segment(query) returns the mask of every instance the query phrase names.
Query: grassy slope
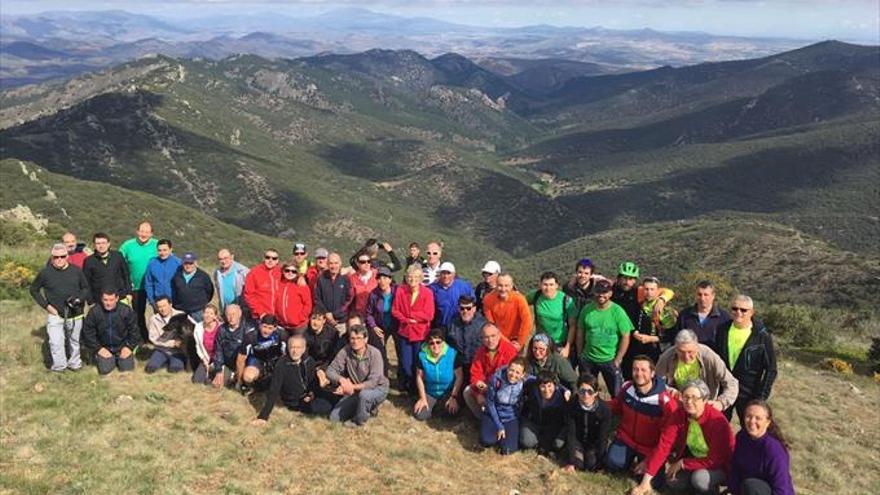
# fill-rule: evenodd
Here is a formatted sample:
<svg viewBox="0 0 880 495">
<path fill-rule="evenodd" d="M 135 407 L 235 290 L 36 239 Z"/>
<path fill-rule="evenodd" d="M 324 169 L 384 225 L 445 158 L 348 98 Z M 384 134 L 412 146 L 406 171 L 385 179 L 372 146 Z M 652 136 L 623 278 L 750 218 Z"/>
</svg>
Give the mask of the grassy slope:
<svg viewBox="0 0 880 495">
<path fill-rule="evenodd" d="M 0 378 L 2 406 L 0 442 L 6 454 L 0 481 L 2 493 L 99 493 L 125 486 L 135 493 L 246 493 L 269 492 L 304 493 L 448 493 L 453 490 L 474 493 L 569 493 L 574 492 L 623 493 L 629 481 L 604 475 L 563 475 L 555 464 L 530 452 L 504 458 L 478 449 L 476 428 L 471 422 L 418 424 L 407 413 L 409 404 L 394 398 L 364 430 L 355 431 L 278 409 L 266 430 L 248 426 L 256 407 L 234 392 L 217 392 L 190 384 L 187 375 L 144 375 L 142 362 L 133 374 L 98 377 L 92 367 L 77 374 L 51 375 L 39 365 L 43 315 L 31 304 L 5 301 L 0 306 L 4 329 L 0 337 Z M 858 376 L 848 381 L 785 359 L 773 396 L 777 415 L 793 442 L 792 465 L 798 494 L 871 494 L 880 481 L 880 473 L 867 467 L 877 463 L 880 427 L 873 412 L 880 398 L 880 386 Z"/>
</svg>

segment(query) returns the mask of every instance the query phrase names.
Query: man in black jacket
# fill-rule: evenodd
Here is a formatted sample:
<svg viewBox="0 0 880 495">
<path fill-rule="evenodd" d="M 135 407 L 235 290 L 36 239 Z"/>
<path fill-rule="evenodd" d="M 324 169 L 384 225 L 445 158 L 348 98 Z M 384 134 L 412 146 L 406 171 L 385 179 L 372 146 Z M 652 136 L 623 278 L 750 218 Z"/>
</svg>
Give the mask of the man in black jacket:
<svg viewBox="0 0 880 495">
<path fill-rule="evenodd" d="M 127 263 L 121 253 L 110 248 L 111 244 L 108 234 L 103 233 L 97 233 L 93 235 L 94 253 L 84 260 L 83 271 L 91 289 L 89 304 L 99 304 L 101 300 L 101 290 L 106 287 L 115 287 L 118 297 L 125 298 L 131 293 L 131 281 Z"/>
<path fill-rule="evenodd" d="M 354 292 L 349 278 L 341 273 L 341 256 L 337 253 L 331 253 L 328 258 L 328 269 L 319 276 L 314 292 L 314 305 L 323 307 L 326 311 L 325 315 L 327 322 L 335 327 L 340 336 L 346 334 L 346 320 L 349 310 L 354 298 Z"/>
<path fill-rule="evenodd" d="M 119 304 L 119 297 L 115 288 L 110 287 L 102 290 L 100 303 L 91 309 L 83 324 L 83 341 L 85 346 L 95 352 L 97 366 L 99 374 L 106 375 L 118 367 L 121 372 L 133 370 L 135 365 L 134 356 L 134 351 L 140 343 L 140 334 L 135 313 L 128 305 Z"/>
<path fill-rule="evenodd" d="M 184 312 L 197 323 L 202 321 L 205 306 L 210 302 L 214 294 L 214 287 L 209 275 L 198 267 L 196 254 L 188 251 L 182 258 L 181 268 L 175 273 L 171 280 L 174 308 Z"/>
<path fill-rule="evenodd" d="M 736 295 L 731 302 L 732 321 L 718 329 L 716 337 L 716 345 L 718 353 L 728 368 L 739 382 L 739 392 L 734 404 L 740 423 L 743 424 L 745 407 L 748 402 L 754 399 L 767 400 L 777 375 L 776 357 L 771 335 L 765 325 L 754 317 L 754 307 L 752 299 L 745 295 Z M 729 420 L 733 411 L 729 409 L 725 413 Z"/>
<path fill-rule="evenodd" d="M 273 373 L 271 382 L 264 405 L 259 414 L 252 424 L 260 426 L 265 424 L 279 398 L 286 407 L 291 410 L 325 416 L 329 414 L 333 406 L 323 395 L 318 384 L 316 363 L 313 358 L 306 353 L 307 343 L 304 335 L 294 335 L 288 339 L 287 347 L 288 353 L 278 360 Z"/>
<path fill-rule="evenodd" d="M 695 296 L 695 304 L 681 311 L 678 318 L 676 330 L 690 329 L 697 335 L 699 343 L 707 345 L 717 352 L 716 341 L 716 335 L 719 328 L 723 326 L 729 326 L 731 319 L 730 315 L 718 306 L 715 300 L 715 287 L 710 281 L 702 281 L 697 284 Z"/>
<path fill-rule="evenodd" d="M 225 385 L 231 385 L 235 382 L 233 375 L 236 369 L 236 362 L 239 351 L 247 335 L 256 331 L 249 318 L 244 318 L 240 306 L 233 303 L 227 305 L 224 311 L 225 321 L 221 326 L 216 337 L 210 377 L 214 388 L 219 388 Z"/>
<path fill-rule="evenodd" d="M 65 245 L 58 243 L 52 247 L 50 264 L 42 268 L 30 286 L 30 293 L 33 298 L 48 313 L 46 326 L 52 360 L 51 371 L 61 372 L 66 369 L 77 370 L 82 366 L 80 354 L 80 335 L 82 327 L 83 309 L 85 302 L 89 296 L 89 287 L 83 272 L 77 267 L 69 263 L 69 255 Z M 66 342 L 70 344 L 70 356 L 68 360 Z"/>
</svg>

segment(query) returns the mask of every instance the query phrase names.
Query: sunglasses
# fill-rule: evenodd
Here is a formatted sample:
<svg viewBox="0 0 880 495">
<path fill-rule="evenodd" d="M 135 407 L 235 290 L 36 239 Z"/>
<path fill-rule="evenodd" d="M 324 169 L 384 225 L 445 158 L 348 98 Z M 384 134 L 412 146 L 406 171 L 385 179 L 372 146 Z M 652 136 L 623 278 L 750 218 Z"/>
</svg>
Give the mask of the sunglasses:
<svg viewBox="0 0 880 495">
<path fill-rule="evenodd" d="M 370 263 L 370 260 L 368 259 L 360 259 L 356 261 L 360 264 L 366 264 Z"/>
<path fill-rule="evenodd" d="M 437 252 L 426 252 L 427 255 L 438 255 L 441 253 Z"/>
<path fill-rule="evenodd" d="M 471 310 L 475 308 L 475 306 L 459 306 L 459 310 L 462 311 L 467 311 Z"/>
<path fill-rule="evenodd" d="M 594 389 L 590 388 L 581 388 L 579 389 L 578 390 L 578 394 L 581 395 L 587 396 L 594 395 L 597 393 Z"/>
<path fill-rule="evenodd" d="M 746 313 L 751 310 L 751 308 L 731 307 L 731 311 L 743 313 Z"/>
<path fill-rule="evenodd" d="M 441 340 L 432 340 L 434 341 L 430 341 L 427 343 L 431 346 L 440 345 L 444 342 Z"/>
<path fill-rule="evenodd" d="M 316 259 L 318 260 L 327 259 L 327 257 L 325 256 L 317 256 Z"/>
<path fill-rule="evenodd" d="M 282 272 L 287 273 L 291 273 L 296 274 L 297 272 L 297 270 L 295 269 L 286 269 Z"/>
<path fill-rule="evenodd" d="M 292 254 L 297 255 L 304 255 L 307 253 L 304 251 L 296 251 Z"/>
<path fill-rule="evenodd" d="M 278 260 L 279 258 L 280 257 L 276 256 L 265 255 L 264 258 L 266 260 Z"/>
<path fill-rule="evenodd" d="M 53 255 L 52 258 L 55 259 L 65 259 L 69 256 L 67 255 Z"/>
</svg>

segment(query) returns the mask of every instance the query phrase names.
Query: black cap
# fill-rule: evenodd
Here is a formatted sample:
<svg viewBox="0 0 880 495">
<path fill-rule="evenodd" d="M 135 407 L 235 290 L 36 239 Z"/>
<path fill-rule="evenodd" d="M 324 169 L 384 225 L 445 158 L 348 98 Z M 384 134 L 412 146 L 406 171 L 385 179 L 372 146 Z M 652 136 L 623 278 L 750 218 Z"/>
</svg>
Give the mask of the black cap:
<svg viewBox="0 0 880 495">
<path fill-rule="evenodd" d="M 595 283 L 593 290 L 593 294 L 600 294 L 610 292 L 613 290 L 612 285 L 609 281 L 605 280 L 600 280 Z"/>
</svg>

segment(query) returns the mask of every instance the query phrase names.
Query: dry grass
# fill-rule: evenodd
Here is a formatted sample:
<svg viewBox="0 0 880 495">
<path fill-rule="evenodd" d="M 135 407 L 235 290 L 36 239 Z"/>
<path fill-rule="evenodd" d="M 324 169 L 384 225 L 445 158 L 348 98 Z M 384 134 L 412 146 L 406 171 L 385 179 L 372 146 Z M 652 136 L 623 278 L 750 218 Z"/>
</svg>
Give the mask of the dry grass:
<svg viewBox="0 0 880 495">
<path fill-rule="evenodd" d="M 190 384 L 188 375 L 144 375 L 142 362 L 134 374 L 99 377 L 92 367 L 76 374 L 53 375 L 41 368 L 41 313 L 30 304 L 6 302 L 0 303 L 0 406 L 3 456 L 0 483 L 1 493 L 101 493 L 124 487 L 136 493 L 445 493 L 452 491 L 472 493 L 623 493 L 630 481 L 605 475 L 563 474 L 556 464 L 531 452 L 502 457 L 478 448 L 476 427 L 470 422 L 418 424 L 408 415 L 409 405 L 396 399 L 362 430 L 354 430 L 277 409 L 269 425 L 261 430 L 248 425 L 258 407 L 232 391 L 217 392 Z M 793 461 L 798 492 L 806 494 L 873 493 L 880 482 L 877 471 L 880 428 L 876 408 L 880 400 L 880 387 L 865 377 L 843 378 L 786 361 L 774 399 L 778 415 L 794 441 Z M 859 392 L 851 390 L 854 379 Z"/>
</svg>

